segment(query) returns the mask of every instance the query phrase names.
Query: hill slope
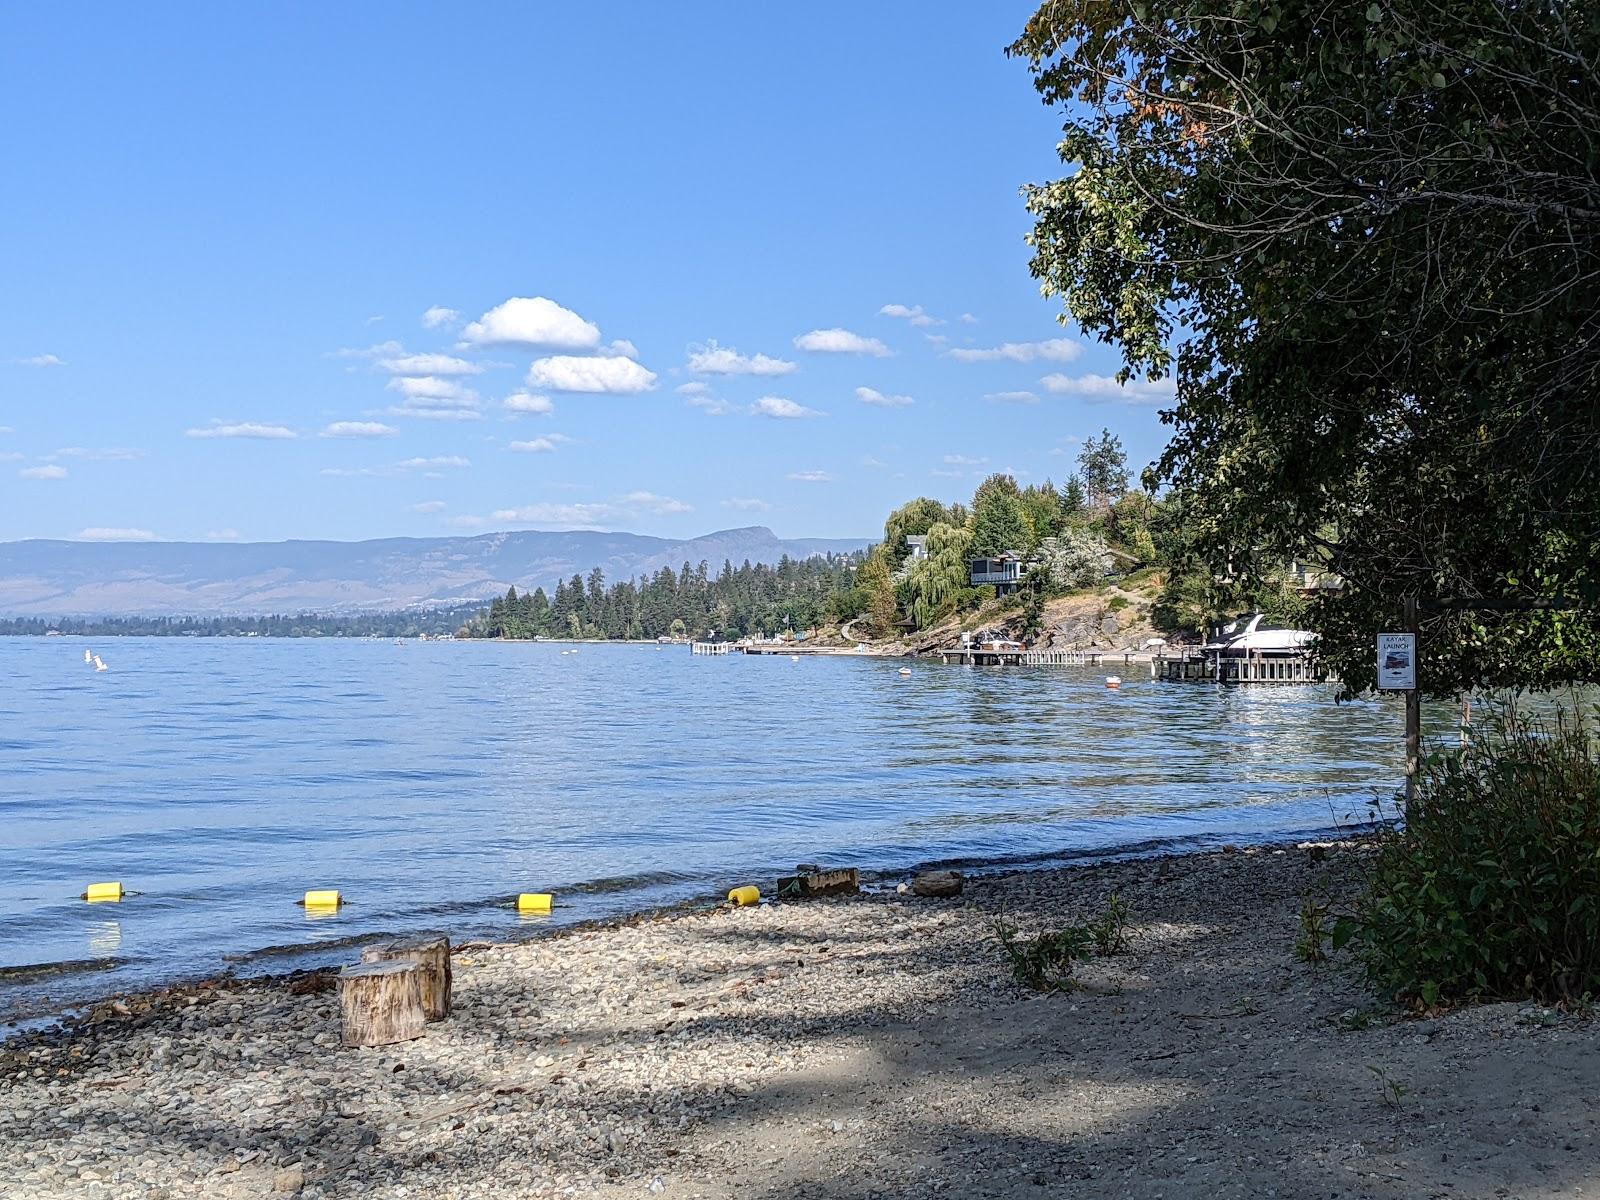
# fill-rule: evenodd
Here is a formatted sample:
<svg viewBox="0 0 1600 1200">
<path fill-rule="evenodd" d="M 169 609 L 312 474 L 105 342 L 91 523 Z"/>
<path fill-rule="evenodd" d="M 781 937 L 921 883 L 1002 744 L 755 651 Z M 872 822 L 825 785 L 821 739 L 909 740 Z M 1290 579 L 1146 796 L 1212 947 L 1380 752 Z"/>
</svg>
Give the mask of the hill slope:
<svg viewBox="0 0 1600 1200">
<path fill-rule="evenodd" d="M 868 539 L 780 539 L 766 527 L 727 529 L 687 540 L 595 531 L 513 531 L 469 537 L 261 543 L 96 543 L 42 540 L 0 543 L 0 615 L 85 616 L 169 614 L 208 615 L 390 609 L 482 599 L 510 587 L 551 589 L 557 580 L 600 567 L 610 582 L 706 560 L 714 573 L 724 560 L 775 563 L 785 555 L 796 558 L 861 549 Z"/>
</svg>

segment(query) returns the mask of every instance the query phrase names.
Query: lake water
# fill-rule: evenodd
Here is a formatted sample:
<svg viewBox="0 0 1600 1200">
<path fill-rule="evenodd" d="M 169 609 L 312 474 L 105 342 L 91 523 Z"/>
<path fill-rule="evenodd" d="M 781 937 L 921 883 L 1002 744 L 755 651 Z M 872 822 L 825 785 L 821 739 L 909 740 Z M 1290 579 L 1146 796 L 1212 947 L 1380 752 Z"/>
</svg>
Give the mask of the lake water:
<svg viewBox="0 0 1600 1200">
<path fill-rule="evenodd" d="M 0 638 L 0 968 L 90 960 L 102 970 L 0 976 L 0 1018 L 162 979 L 235 969 L 276 970 L 353 953 L 328 944 L 369 932 L 443 927 L 457 936 L 513 936 L 536 929 L 506 903 L 518 891 L 556 891 L 562 923 L 723 891 L 812 861 L 889 872 L 932 861 L 1037 861 L 1154 843 L 1201 844 L 1292 836 L 1363 818 L 1374 791 L 1392 789 L 1401 769 L 1401 707 L 1391 700 L 1334 705 L 1330 689 L 1157 684 L 1135 665 L 1114 694 L 1096 669 L 977 669 L 918 662 L 910 679 L 898 675 L 903 659 L 691 656 L 686 647 L 521 644 L 165 639 Z M 350 902 L 333 918 L 313 918 L 294 903 L 308 888 L 339 887 Z M 118 880 L 135 893 L 120 904 L 87 905 L 77 898 L 90 881 Z M 241 961 L 223 957 L 272 947 L 300 949 Z M 88 645 L 109 663 L 99 674 L 82 662 Z"/>
</svg>

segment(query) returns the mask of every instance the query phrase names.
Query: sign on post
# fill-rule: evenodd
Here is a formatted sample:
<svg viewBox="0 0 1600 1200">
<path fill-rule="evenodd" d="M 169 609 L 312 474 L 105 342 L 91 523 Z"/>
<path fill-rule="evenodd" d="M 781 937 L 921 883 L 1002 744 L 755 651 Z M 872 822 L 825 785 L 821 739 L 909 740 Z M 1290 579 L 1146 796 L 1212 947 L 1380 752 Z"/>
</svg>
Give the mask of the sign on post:
<svg viewBox="0 0 1600 1200">
<path fill-rule="evenodd" d="M 1412 632 L 1392 632 L 1377 634 L 1377 689 L 1382 690 L 1416 690 L 1416 634 Z"/>
</svg>

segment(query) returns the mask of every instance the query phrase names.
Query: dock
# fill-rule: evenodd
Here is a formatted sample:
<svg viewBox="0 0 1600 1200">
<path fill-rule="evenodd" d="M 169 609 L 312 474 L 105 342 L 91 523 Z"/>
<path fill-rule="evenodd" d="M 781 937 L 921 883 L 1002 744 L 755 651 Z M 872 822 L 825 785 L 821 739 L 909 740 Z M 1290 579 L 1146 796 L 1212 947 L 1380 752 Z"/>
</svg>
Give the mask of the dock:
<svg viewBox="0 0 1600 1200">
<path fill-rule="evenodd" d="M 1107 652 L 1095 650 L 1029 649 L 1001 649 L 971 646 L 932 650 L 945 664 L 983 666 L 1100 666 Z"/>
<path fill-rule="evenodd" d="M 691 653 L 695 655 L 725 655 L 731 653 L 734 648 L 734 643 L 728 642 L 705 642 L 697 641 L 691 643 Z"/>
<path fill-rule="evenodd" d="M 1165 681 L 1184 682 L 1212 682 L 1226 684 L 1311 684 L 1331 681 L 1331 676 L 1318 669 L 1309 655 L 1299 654 L 1216 656 L 1191 652 L 1179 655 L 1155 657 L 1151 663 L 1152 678 Z"/>
</svg>

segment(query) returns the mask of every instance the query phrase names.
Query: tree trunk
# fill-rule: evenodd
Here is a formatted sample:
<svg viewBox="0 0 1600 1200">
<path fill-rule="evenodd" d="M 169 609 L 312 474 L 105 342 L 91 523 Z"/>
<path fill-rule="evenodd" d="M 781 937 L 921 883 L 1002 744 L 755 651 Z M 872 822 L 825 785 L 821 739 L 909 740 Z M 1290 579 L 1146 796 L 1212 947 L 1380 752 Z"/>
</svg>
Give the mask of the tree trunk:
<svg viewBox="0 0 1600 1200">
<path fill-rule="evenodd" d="M 451 1014 L 452 972 L 449 939 L 443 935 L 422 935 L 374 945 L 363 950 L 361 958 L 362 963 L 397 961 L 415 961 L 423 970 L 423 1006 L 427 1022 L 443 1021 Z"/>
<path fill-rule="evenodd" d="M 346 967 L 339 974 L 339 991 L 343 1020 L 343 1038 L 345 1045 L 363 1047 L 381 1046 L 419 1038 L 424 1032 L 423 984 L 424 970 L 415 960 L 396 960 Z"/>
</svg>

